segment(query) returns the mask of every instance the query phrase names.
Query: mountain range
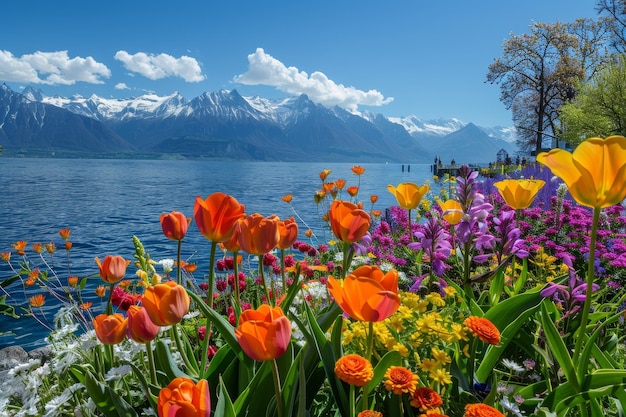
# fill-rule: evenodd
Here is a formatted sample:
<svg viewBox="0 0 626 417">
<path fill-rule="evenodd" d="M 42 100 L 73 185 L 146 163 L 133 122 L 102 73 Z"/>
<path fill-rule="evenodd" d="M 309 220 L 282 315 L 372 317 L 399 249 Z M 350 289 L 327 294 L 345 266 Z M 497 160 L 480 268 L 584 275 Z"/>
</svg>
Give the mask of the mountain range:
<svg viewBox="0 0 626 417">
<path fill-rule="evenodd" d="M 339 107 L 328 108 L 313 102 L 305 94 L 277 100 L 255 97 L 243 97 L 235 90 L 208 91 L 189 101 L 177 93 L 166 96 L 149 94 L 127 99 L 108 99 L 93 95 L 87 98 L 80 96 L 71 97 L 47 96 L 40 90 L 28 86 L 19 94 L 3 84 L 0 88 L 0 143 L 7 155 L 190 158 L 287 161 L 431 163 L 437 156 L 445 163 L 454 158 L 459 163 L 487 163 L 495 160 L 498 152 L 503 149 L 511 155 L 516 154 L 514 129 L 498 127 L 487 128 L 453 119 L 424 121 L 414 116 L 394 118 L 371 112 L 355 115 Z"/>
</svg>

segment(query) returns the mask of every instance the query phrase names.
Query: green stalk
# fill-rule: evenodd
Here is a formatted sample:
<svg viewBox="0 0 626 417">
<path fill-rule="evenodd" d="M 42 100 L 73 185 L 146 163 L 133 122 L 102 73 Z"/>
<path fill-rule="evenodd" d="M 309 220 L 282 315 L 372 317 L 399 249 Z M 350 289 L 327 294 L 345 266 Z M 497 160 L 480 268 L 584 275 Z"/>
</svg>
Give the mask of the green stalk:
<svg viewBox="0 0 626 417">
<path fill-rule="evenodd" d="M 352 384 L 350 384 L 349 401 L 350 413 L 350 417 L 355 417 L 356 413 L 355 406 L 355 386 Z"/>
<path fill-rule="evenodd" d="M 236 321 L 234 322 L 239 323 L 239 317 L 241 313 L 241 307 L 240 292 L 238 274 L 238 253 L 236 250 L 233 254 L 234 260 L 234 298 L 235 298 L 234 302 L 234 306 Z"/>
<path fill-rule="evenodd" d="M 271 302 L 270 295 L 267 283 L 265 281 L 264 272 L 263 259 L 263 255 L 258 255 L 259 259 L 258 264 L 259 262 L 259 271 L 266 298 L 267 303 L 273 306 L 275 304 Z"/>
<path fill-rule="evenodd" d="M 217 242 L 212 242 L 210 257 L 209 274 L 208 299 L 209 308 L 213 309 L 213 290 L 215 278 L 214 271 L 216 249 L 217 247 Z M 211 321 L 210 316 L 206 316 L 206 329 L 205 338 L 202 351 L 200 374 L 204 373 L 206 369 L 209 343 L 211 327 Z"/>
<path fill-rule="evenodd" d="M 286 280 L 285 269 L 285 250 L 281 248 L 280 250 L 281 260 L 281 273 L 283 289 L 283 293 L 287 292 Z"/>
<path fill-rule="evenodd" d="M 177 284 L 181 285 L 181 252 L 182 240 L 178 240 L 177 253 Z"/>
<path fill-rule="evenodd" d="M 284 417 L 284 409 L 282 397 L 282 391 L 279 374 L 278 367 L 276 359 L 272 359 L 272 370 L 273 376 L 276 395 L 276 401 L 278 417 Z"/>
<path fill-rule="evenodd" d="M 595 278 L 594 266 L 595 256 L 595 250 L 597 235 L 597 230 L 599 221 L 599 217 L 602 209 L 596 206 L 594 209 L 591 235 L 590 240 L 589 254 L 587 274 L 587 285 L 584 305 L 582 311 L 581 321 L 576 341 L 573 359 L 575 364 L 579 363 L 583 341 L 588 323 L 589 313 L 591 307 L 593 282 Z M 581 385 L 585 375 L 578 375 L 579 385 Z"/>
<path fill-rule="evenodd" d="M 371 362 L 371 357 L 373 352 L 374 338 L 374 323 L 369 321 L 368 326 L 367 343 L 366 350 L 366 354 L 365 358 Z M 363 404 L 362 411 L 367 410 L 368 408 L 369 383 L 363 387 Z"/>
<path fill-rule="evenodd" d="M 151 341 L 147 341 L 145 344 L 148 361 L 149 370 L 150 374 L 150 379 L 152 384 L 156 385 L 158 384 L 154 358 L 151 345 Z"/>
</svg>

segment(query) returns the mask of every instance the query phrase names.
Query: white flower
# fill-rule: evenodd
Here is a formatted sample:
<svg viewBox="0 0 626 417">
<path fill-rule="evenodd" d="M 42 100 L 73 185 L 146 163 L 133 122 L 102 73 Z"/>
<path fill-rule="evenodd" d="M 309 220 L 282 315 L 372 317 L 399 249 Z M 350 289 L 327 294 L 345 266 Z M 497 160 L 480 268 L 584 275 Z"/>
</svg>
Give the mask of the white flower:
<svg viewBox="0 0 626 417">
<path fill-rule="evenodd" d="M 523 415 L 518 405 L 510 401 L 507 397 L 503 397 L 500 402 L 504 409 L 512 413 L 517 417 L 523 417 Z"/>
<path fill-rule="evenodd" d="M 502 360 L 502 364 L 508 369 L 514 372 L 519 373 L 524 372 L 525 368 L 519 364 L 512 360 L 506 359 L 506 358 Z"/>
<path fill-rule="evenodd" d="M 165 273 L 168 273 L 172 271 L 173 269 L 174 264 L 174 260 L 172 259 L 163 259 L 159 261 L 158 264 L 161 265 Z"/>
<path fill-rule="evenodd" d="M 132 369 L 130 365 L 121 365 L 123 366 L 111 368 L 107 373 L 105 376 L 105 381 L 110 382 L 108 381 L 113 381 L 118 380 L 122 378 L 126 375 L 130 373 Z"/>
</svg>

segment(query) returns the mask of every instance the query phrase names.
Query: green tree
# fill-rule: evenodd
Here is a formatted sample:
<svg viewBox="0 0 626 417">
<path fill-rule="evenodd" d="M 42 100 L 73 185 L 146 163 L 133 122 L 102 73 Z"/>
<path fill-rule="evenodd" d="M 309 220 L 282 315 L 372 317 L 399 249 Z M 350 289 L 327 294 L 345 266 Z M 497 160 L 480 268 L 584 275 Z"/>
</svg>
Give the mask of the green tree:
<svg viewBox="0 0 626 417">
<path fill-rule="evenodd" d="M 568 128 L 563 130 L 562 139 L 574 145 L 579 143 L 586 138 L 595 136 L 604 137 L 616 134 L 626 135 L 626 55 L 620 55 L 616 61 L 605 65 L 590 81 L 579 85 L 575 99 L 561 108 L 561 122 Z"/>
<path fill-rule="evenodd" d="M 491 64 L 487 76 L 487 82 L 500 85 L 501 100 L 507 108 L 512 110 L 512 118 L 518 130 L 518 145 L 522 150 L 537 153 L 542 150 L 545 137 L 558 137 L 562 125 L 559 121 L 560 107 L 575 96 L 575 85 L 594 73 L 597 65 L 605 60 L 608 55 L 606 46 L 608 37 L 608 20 L 579 19 L 572 23 L 532 23 L 529 34 L 513 35 L 503 43 L 503 55 Z"/>
</svg>

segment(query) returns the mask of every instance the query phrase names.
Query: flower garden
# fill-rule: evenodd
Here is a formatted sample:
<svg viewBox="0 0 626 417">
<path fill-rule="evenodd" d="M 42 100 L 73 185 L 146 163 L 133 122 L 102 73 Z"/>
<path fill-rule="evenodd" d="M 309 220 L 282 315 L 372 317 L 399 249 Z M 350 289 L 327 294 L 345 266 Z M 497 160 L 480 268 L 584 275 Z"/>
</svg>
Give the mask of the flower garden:
<svg viewBox="0 0 626 417">
<path fill-rule="evenodd" d="M 59 252 L 71 253 L 70 229 L 59 231 L 65 247 L 20 241 L 0 256 L 13 273 L 0 279 L 0 313 L 17 317 L 19 309 L 11 304 L 11 294 L 35 286 L 42 290 L 28 299 L 27 313 L 43 322 L 41 306 L 53 299 L 59 304 L 47 342 L 52 355 L 46 360 L 30 360 L 11 369 L 0 390 L 0 416 L 239 416 L 366 417 L 625 416 L 626 399 L 625 352 L 623 340 L 626 273 L 626 218 L 622 201 L 626 196 L 626 137 L 588 138 L 571 153 L 557 149 L 537 155 L 537 163 L 498 178 L 485 178 L 463 165 L 455 178 L 434 179 L 442 185 L 440 194 L 434 194 L 428 184 L 403 183 L 387 187 L 399 204 L 389 208 L 375 209 L 377 196 L 359 196 L 359 187 L 322 170 L 320 188 L 313 197 L 322 221 L 334 238 L 322 243 L 297 220 L 246 212 L 243 204 L 224 192 L 196 198 L 191 218 L 176 208 L 160 217 L 164 238 L 178 243 L 171 260 L 154 261 L 138 237 L 133 238 L 134 260 L 111 254 L 93 263 L 95 277 L 64 276 Z M 208 272 L 180 258 L 188 228 L 196 226 L 207 241 Z M 351 172 L 360 184 L 368 174 L 356 165 Z M 101 304 L 86 301 L 94 291 Z M 282 204 L 291 204 L 291 195 L 284 195 Z"/>
</svg>

